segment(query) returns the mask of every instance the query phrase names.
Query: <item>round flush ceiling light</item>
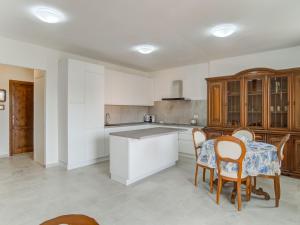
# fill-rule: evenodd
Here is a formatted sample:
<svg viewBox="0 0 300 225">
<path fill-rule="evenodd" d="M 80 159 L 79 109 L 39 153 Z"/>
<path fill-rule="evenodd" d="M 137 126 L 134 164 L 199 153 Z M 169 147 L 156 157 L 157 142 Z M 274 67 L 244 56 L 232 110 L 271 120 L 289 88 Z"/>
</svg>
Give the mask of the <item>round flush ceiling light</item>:
<svg viewBox="0 0 300 225">
<path fill-rule="evenodd" d="M 227 37 L 231 35 L 237 31 L 237 26 L 233 24 L 221 24 L 219 25 L 218 25 L 212 28 L 210 32 L 215 36 L 218 37 Z"/>
<path fill-rule="evenodd" d="M 156 49 L 157 51 L 157 47 L 153 46 L 154 45 L 145 44 L 143 45 L 139 45 L 134 47 L 133 50 L 134 50 L 142 54 L 149 54 L 155 51 Z"/>
<path fill-rule="evenodd" d="M 36 7 L 32 9 L 33 14 L 39 19 L 44 22 L 49 23 L 57 23 L 61 22 L 65 20 L 65 17 L 63 13 L 55 9 L 47 7 L 41 6 L 43 7 Z"/>
</svg>

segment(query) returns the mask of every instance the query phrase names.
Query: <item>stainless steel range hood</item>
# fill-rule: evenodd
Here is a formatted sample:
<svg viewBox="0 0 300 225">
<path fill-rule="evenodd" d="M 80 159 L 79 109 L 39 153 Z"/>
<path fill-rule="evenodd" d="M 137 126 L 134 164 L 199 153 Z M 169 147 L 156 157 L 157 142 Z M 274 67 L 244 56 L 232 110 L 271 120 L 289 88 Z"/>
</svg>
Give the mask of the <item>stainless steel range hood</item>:
<svg viewBox="0 0 300 225">
<path fill-rule="evenodd" d="M 183 81 L 181 80 L 174 80 L 172 83 L 171 97 L 168 97 L 162 98 L 162 100 L 167 101 L 174 101 L 178 100 L 185 101 L 190 101 L 190 99 L 183 97 Z"/>
</svg>

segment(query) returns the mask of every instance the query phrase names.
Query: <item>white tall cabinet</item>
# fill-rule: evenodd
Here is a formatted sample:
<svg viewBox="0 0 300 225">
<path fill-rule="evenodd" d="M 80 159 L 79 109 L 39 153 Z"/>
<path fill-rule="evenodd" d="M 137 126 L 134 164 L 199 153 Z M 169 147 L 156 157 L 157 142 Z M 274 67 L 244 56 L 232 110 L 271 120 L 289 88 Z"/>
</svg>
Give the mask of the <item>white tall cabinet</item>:
<svg viewBox="0 0 300 225">
<path fill-rule="evenodd" d="M 107 153 L 105 153 L 104 140 L 104 70 L 103 66 L 91 64 L 71 59 L 66 59 L 61 61 L 60 65 L 59 82 L 59 110 L 59 137 L 60 155 L 59 153 L 60 162 L 65 165 L 68 169 L 72 169 L 92 164 L 106 159 Z"/>
</svg>

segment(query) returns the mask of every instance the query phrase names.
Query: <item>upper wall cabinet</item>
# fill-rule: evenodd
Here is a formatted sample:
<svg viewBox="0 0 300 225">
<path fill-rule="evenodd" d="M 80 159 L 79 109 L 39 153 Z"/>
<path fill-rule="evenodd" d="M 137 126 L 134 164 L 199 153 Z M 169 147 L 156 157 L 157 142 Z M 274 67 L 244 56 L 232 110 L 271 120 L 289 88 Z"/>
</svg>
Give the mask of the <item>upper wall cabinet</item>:
<svg viewBox="0 0 300 225">
<path fill-rule="evenodd" d="M 153 80 L 147 77 L 129 74 L 111 70 L 107 69 L 105 72 L 105 104 L 116 105 L 134 105 L 149 106 L 153 105 L 153 100 L 152 96 L 153 90 Z"/>
</svg>

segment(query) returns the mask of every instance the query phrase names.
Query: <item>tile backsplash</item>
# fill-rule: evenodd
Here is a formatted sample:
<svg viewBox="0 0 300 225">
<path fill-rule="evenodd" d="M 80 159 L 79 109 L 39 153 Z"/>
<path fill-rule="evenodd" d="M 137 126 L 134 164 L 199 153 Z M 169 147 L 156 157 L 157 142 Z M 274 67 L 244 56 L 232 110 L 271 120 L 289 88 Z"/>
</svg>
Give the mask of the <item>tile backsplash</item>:
<svg viewBox="0 0 300 225">
<path fill-rule="evenodd" d="M 126 105 L 128 106 L 112 105 L 105 105 L 105 114 L 109 112 L 110 118 L 109 123 L 112 124 L 124 123 L 143 122 L 144 115 L 148 113 L 156 115 L 156 122 L 162 121 L 166 123 L 189 124 L 191 119 L 196 115 L 198 116 L 198 124 L 205 126 L 206 122 L 207 110 L 206 112 L 207 104 L 207 100 L 192 100 L 190 101 L 156 101 L 153 106 L 134 106 Z"/>
<path fill-rule="evenodd" d="M 144 115 L 148 113 L 149 111 L 149 107 L 145 106 L 116 105 L 105 105 L 105 114 L 109 112 L 110 118 L 109 123 L 112 124 L 124 123 L 143 122 L 144 118 Z"/>
<path fill-rule="evenodd" d="M 193 100 L 189 101 L 155 101 L 154 106 L 149 108 L 149 112 L 150 114 L 154 114 L 156 117 L 156 121 L 158 122 L 162 121 L 166 123 L 189 124 L 191 119 L 195 116 L 194 115 L 198 116 L 198 124 L 201 125 L 206 125 L 206 121 L 207 113 L 206 109 L 207 107 L 207 101 L 205 100 Z"/>
</svg>

